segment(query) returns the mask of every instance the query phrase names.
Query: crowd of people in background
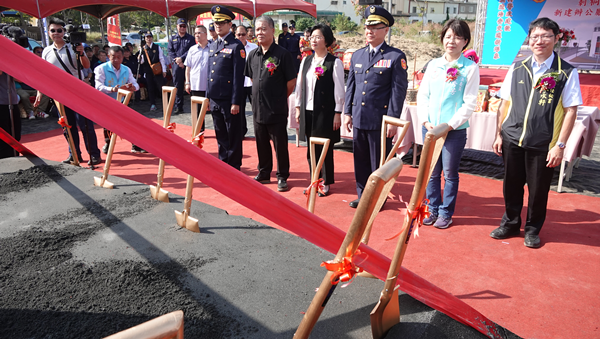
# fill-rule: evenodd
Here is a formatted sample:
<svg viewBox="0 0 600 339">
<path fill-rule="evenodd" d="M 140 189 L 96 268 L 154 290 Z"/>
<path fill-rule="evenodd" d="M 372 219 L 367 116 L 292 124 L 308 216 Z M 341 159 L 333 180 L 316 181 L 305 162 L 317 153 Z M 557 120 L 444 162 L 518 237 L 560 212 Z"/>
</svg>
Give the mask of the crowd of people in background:
<svg viewBox="0 0 600 339">
<path fill-rule="evenodd" d="M 295 22 L 283 23 L 282 33 L 275 37 L 275 23 L 268 15 L 255 19 L 255 27 L 235 26 L 233 12 L 224 6 L 216 5 L 211 8 L 213 22 L 207 27 L 198 24 L 189 35 L 187 20 L 177 19 L 177 33 L 170 38 L 166 53 L 155 43 L 151 32 L 144 33 L 144 43 L 136 52 L 133 45 L 117 46 L 72 46 L 64 41 L 65 23 L 57 19 L 50 19 L 48 28 L 53 44 L 45 49 L 35 48 L 32 52 L 66 72 L 114 98 L 119 89 L 135 90 L 135 102 L 147 97 L 153 112 L 169 71 L 177 91 L 174 113 L 184 113 L 184 93 L 209 98 L 220 160 L 237 169 L 241 169 L 243 156 L 242 141 L 248 130 L 244 110 L 247 101 L 251 103 L 259 172 L 253 179 L 263 184 L 270 183 L 273 166 L 273 145 L 277 162 L 276 174 L 278 191 L 287 191 L 290 168 L 287 127 L 288 99 L 292 93 L 301 138 L 306 141 L 312 136 L 330 139 L 330 144 L 319 177 L 324 181 L 318 196 L 329 195 L 334 176 L 333 144 L 339 141 L 341 127 L 352 133 L 355 179 L 357 198 L 348 204 L 353 208 L 357 208 L 369 175 L 378 168 L 382 146 L 388 154 L 397 131 L 395 125 L 382 132 L 382 116 L 401 117 L 408 85 L 407 59 L 402 51 L 387 44 L 385 39 L 394 23 L 394 17 L 381 6 L 367 6 L 364 12 L 366 46 L 353 53 L 346 81 L 342 62 L 334 53 L 339 48 L 330 26 L 318 24 L 297 35 Z M 550 19 L 542 18 L 531 23 L 529 45 L 535 55 L 517 66 L 513 65 L 501 90 L 502 101 L 494 151 L 504 158 L 506 170 L 505 193 L 506 211 L 501 224 L 490 236 L 498 240 L 517 235 L 521 226 L 520 213 L 523 203 L 523 186 L 526 182 L 536 193 L 537 200 L 530 203 L 525 229 L 525 246 L 540 247 L 539 233 L 544 221 L 547 198 L 553 168 L 559 164 L 576 115 L 577 106 L 582 104 L 576 69 L 552 53 L 552 47 L 558 38 L 558 26 Z M 462 55 L 472 38 L 467 22 L 452 18 L 445 23 L 440 39 L 445 51 L 442 57 L 431 60 L 421 83 L 418 96 L 418 113 L 423 135 L 444 122 L 451 129 L 427 187 L 427 197 L 431 215 L 422 222 L 443 230 L 451 225 L 459 188 L 458 168 L 465 145 L 468 120 L 474 110 L 479 84 L 479 70 L 477 63 Z M 0 71 L 0 92 L 14 88 L 14 96 L 0 99 L 0 108 L 5 115 L 9 103 L 21 102 L 27 119 L 48 118 L 51 113 L 50 99 L 38 91 L 33 106 L 29 99 L 32 88 L 16 79 L 12 84 Z M 65 127 L 65 138 L 69 128 L 75 144 L 64 163 L 71 163 L 76 156 L 82 162 L 78 129 L 81 129 L 90 165 L 101 163 L 93 122 L 66 106 L 65 112 L 71 126 Z M 565 91 L 565 100 L 531 107 L 531 101 L 514 81 L 535 89 L 541 75 L 555 71 L 561 84 L 555 91 Z M 541 132 L 525 130 L 524 119 L 530 119 Z M 110 131 L 105 130 L 105 144 L 101 151 L 107 152 Z M 132 153 L 146 153 L 143 149 L 132 144 Z M 14 134 L 20 137 L 20 122 L 18 118 Z M 147 95 L 140 95 L 140 86 L 147 89 Z M 382 133 L 386 136 L 385 146 L 380 142 Z M 546 94 L 530 89 L 538 97 Z M 441 182 L 442 172 L 445 184 L 442 194 Z M 309 169 L 312 160 L 307 150 Z M 505 103 L 510 99 L 514 101 L 510 107 Z M 533 116 L 521 115 L 531 110 Z M 2 157 L 11 155 L 3 150 Z"/>
</svg>

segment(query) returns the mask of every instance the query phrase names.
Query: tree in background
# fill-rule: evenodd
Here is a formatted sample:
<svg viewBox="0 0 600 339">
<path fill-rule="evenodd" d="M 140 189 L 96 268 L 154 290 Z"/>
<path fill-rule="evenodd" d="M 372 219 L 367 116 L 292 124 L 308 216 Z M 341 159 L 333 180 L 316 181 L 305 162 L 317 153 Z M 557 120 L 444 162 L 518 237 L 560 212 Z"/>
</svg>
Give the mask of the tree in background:
<svg viewBox="0 0 600 339">
<path fill-rule="evenodd" d="M 331 24 L 331 28 L 339 32 L 340 31 L 355 31 L 358 27 L 358 25 L 348 17 L 343 14 L 339 14 L 337 15 L 336 15 Z"/>
<path fill-rule="evenodd" d="M 315 20 L 311 17 L 303 17 L 296 20 L 296 31 L 299 32 L 303 32 L 300 34 L 303 34 L 304 30 L 308 28 L 312 28 L 315 24 Z"/>
</svg>

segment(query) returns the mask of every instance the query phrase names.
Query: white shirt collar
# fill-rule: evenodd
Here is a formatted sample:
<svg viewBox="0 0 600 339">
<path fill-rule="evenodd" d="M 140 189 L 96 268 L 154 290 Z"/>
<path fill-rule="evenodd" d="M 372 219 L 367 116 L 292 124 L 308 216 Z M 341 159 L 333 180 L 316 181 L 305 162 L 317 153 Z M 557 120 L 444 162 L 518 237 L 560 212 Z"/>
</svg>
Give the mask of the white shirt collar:
<svg viewBox="0 0 600 339">
<path fill-rule="evenodd" d="M 377 52 L 380 49 L 384 42 L 382 42 L 382 43 L 374 47 L 372 47 L 370 46 L 369 52 L 370 54 L 373 50 Z"/>
<path fill-rule="evenodd" d="M 542 68 L 542 64 L 546 66 L 546 68 L 550 68 L 553 62 L 554 58 L 554 53 L 552 53 L 546 60 L 539 64 L 537 62 L 534 56 L 532 62 L 532 67 L 537 68 Z"/>
<path fill-rule="evenodd" d="M 222 42 L 226 40 L 224 39 L 228 38 L 226 37 L 232 33 L 230 32 L 228 32 L 225 36 L 221 37 L 218 37 L 218 40 Z"/>
</svg>

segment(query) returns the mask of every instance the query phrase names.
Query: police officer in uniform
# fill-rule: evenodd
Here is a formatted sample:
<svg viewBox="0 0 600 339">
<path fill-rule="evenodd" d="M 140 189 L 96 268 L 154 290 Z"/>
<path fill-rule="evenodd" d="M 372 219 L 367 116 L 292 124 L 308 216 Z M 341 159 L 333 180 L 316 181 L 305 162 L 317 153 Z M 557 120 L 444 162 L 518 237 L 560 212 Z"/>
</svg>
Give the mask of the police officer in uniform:
<svg viewBox="0 0 600 339">
<path fill-rule="evenodd" d="M 242 161 L 242 149 L 243 131 L 242 120 L 244 112 L 240 107 L 245 107 L 244 74 L 245 58 L 246 54 L 244 46 L 230 31 L 234 15 L 232 11 L 223 6 L 215 5 L 211 9 L 214 25 L 218 38 L 211 43 L 209 50 L 209 66 L 207 96 L 210 100 L 210 109 L 212 113 L 216 136 L 218 144 L 219 159 L 240 170 Z"/>
<path fill-rule="evenodd" d="M 348 131 L 353 130 L 353 146 L 355 175 L 358 198 L 350 203 L 351 208 L 356 208 L 370 174 L 378 168 L 381 148 L 381 127 L 383 116 L 387 115 L 399 118 L 402 110 L 408 84 L 406 56 L 403 52 L 386 44 L 385 39 L 390 28 L 394 23 L 394 18 L 388 11 L 379 6 L 370 6 L 365 9 L 364 15 L 365 21 L 365 37 L 369 45 L 357 51 L 352 55 L 347 84 L 345 99 L 345 125 Z M 396 126 L 388 126 L 386 147 L 389 153 L 392 142 L 397 130 Z"/>
<path fill-rule="evenodd" d="M 300 35 L 295 33 L 295 24 L 289 24 L 290 33 L 286 37 L 287 43 L 286 41 L 287 50 L 291 53 L 297 73 L 299 72 L 300 65 L 302 58 L 301 59 L 300 42 Z"/>
<path fill-rule="evenodd" d="M 278 38 L 277 43 L 279 46 L 284 48 L 287 49 L 287 39 L 289 36 L 288 28 L 288 24 L 284 22 L 282 25 L 282 30 L 283 32 L 279 34 Z"/>
<path fill-rule="evenodd" d="M 172 36 L 168 44 L 168 54 L 172 63 L 173 77 L 174 85 L 177 89 L 174 113 L 183 113 L 183 101 L 185 77 L 185 66 L 184 64 L 189 48 L 195 44 L 195 38 L 187 32 L 187 21 L 183 18 L 179 18 L 177 21 L 178 34 Z"/>
</svg>

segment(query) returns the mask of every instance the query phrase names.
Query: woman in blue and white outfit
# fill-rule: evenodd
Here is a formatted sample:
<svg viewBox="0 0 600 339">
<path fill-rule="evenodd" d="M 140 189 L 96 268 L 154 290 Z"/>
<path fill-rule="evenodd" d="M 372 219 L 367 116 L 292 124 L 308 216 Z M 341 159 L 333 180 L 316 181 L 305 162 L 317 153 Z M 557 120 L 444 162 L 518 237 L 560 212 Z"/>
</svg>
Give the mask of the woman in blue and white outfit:
<svg viewBox="0 0 600 339">
<path fill-rule="evenodd" d="M 468 120 L 473 112 L 479 87 L 479 70 L 477 64 L 463 56 L 462 52 L 470 42 L 471 38 L 470 29 L 466 22 L 456 19 L 452 19 L 447 22 L 442 30 L 440 38 L 446 53 L 441 57 L 433 60 L 429 63 L 420 87 L 417 98 L 419 121 L 423 121 L 423 135 L 440 123 L 446 123 L 452 128 L 447 136 L 441 155 L 434 169 L 427 187 L 426 195 L 429 200 L 430 217 L 424 220 L 425 225 L 433 225 L 437 228 L 444 229 L 450 226 L 455 208 L 459 182 L 459 175 L 458 171 L 467 136 L 466 129 L 469 125 Z M 443 197 L 441 191 L 441 174 L 443 170 L 445 182 Z"/>
</svg>

